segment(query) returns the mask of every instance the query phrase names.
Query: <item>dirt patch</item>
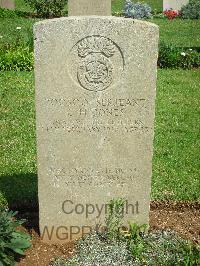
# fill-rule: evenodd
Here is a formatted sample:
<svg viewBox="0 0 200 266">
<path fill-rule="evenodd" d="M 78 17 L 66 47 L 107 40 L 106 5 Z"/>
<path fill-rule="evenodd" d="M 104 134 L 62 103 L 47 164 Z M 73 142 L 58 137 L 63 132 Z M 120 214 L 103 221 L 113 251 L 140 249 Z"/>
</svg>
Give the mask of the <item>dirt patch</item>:
<svg viewBox="0 0 200 266">
<path fill-rule="evenodd" d="M 175 231 L 183 237 L 188 239 L 196 243 L 200 243 L 200 203 L 178 202 L 151 202 L 150 221 L 150 226 L 151 230 L 171 229 Z M 19 266 L 48 266 L 52 260 L 58 257 L 62 257 L 67 258 L 73 254 L 74 250 L 74 243 L 70 243 L 63 245 L 52 245 L 46 244 L 42 242 L 39 236 L 38 223 L 38 213 L 25 213 L 19 217 L 22 218 L 26 218 L 27 222 L 25 225 L 25 229 L 31 234 L 33 238 L 32 243 L 32 247 L 26 252 L 26 256 L 20 259 Z"/>
<path fill-rule="evenodd" d="M 26 256 L 25 257 L 20 259 L 20 261 L 18 265 L 23 266 L 46 266 L 50 264 L 55 258 L 60 257 L 67 258 L 71 255 L 73 254 L 74 246 L 73 242 L 65 245 L 51 245 L 43 243 L 36 232 L 33 231 L 32 234 L 33 239 L 32 242 L 32 247 L 26 252 Z"/>
<path fill-rule="evenodd" d="M 151 206 L 150 217 L 150 224 L 151 230 L 171 229 L 175 231 L 184 238 L 188 239 L 196 243 L 200 243 L 200 205 L 199 203 L 177 202 L 152 202 Z"/>
</svg>

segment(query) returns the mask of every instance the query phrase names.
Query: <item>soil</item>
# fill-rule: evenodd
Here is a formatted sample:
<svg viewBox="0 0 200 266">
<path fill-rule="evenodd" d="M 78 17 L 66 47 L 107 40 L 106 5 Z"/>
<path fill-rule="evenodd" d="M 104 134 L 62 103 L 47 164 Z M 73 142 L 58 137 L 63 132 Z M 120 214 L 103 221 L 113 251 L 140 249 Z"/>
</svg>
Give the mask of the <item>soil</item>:
<svg viewBox="0 0 200 266">
<path fill-rule="evenodd" d="M 157 230 L 170 229 L 177 232 L 181 236 L 196 243 L 200 244 L 200 203 L 174 202 L 151 202 L 150 221 L 150 230 L 153 231 Z M 31 213 L 29 212 L 19 216 L 22 218 L 26 218 L 27 222 L 25 225 L 24 230 L 28 231 L 32 236 L 32 247 L 26 252 L 26 256 L 19 259 L 18 266 L 48 266 L 55 258 L 60 257 L 67 258 L 73 254 L 75 250 L 75 243 L 70 243 L 63 245 L 53 245 L 47 244 L 42 242 L 39 236 L 38 221 L 38 213 Z"/>
</svg>

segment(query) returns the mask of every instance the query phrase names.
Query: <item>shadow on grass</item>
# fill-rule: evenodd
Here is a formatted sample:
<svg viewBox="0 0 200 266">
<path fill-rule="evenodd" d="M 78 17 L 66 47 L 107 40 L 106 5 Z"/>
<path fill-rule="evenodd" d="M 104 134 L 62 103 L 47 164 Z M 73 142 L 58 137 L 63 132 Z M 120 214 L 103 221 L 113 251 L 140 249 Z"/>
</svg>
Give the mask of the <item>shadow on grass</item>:
<svg viewBox="0 0 200 266">
<path fill-rule="evenodd" d="M 29 231 L 33 230 L 39 234 L 39 214 L 37 184 L 37 175 L 34 173 L 24 173 L 20 174 L 16 174 L 4 176 L 0 176 L 0 193 L 2 193 L 8 204 L 9 210 L 19 211 L 16 217 L 21 219 L 25 219 L 24 227 Z"/>
<path fill-rule="evenodd" d="M 39 224 L 39 212 L 20 212 L 15 216 L 19 219 L 25 220 L 22 226 L 31 234 L 34 232 L 38 234 L 39 235 L 40 235 Z"/>
<path fill-rule="evenodd" d="M 0 193 L 2 193 L 7 202 L 10 209 L 12 210 L 23 211 L 23 212 L 28 211 L 37 212 L 38 210 L 38 199 L 37 194 L 38 196 L 37 187 L 37 177 L 36 173 L 24 173 L 20 174 L 16 174 L 3 176 L 0 177 Z"/>
</svg>

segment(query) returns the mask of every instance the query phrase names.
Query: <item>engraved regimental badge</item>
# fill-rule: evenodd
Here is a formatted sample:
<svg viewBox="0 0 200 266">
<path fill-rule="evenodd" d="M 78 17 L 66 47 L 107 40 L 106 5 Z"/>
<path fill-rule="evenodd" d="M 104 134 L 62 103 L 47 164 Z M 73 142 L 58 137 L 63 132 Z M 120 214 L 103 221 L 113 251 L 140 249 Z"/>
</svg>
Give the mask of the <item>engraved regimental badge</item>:
<svg viewBox="0 0 200 266">
<path fill-rule="evenodd" d="M 75 59 L 76 65 L 76 72 L 71 68 L 71 74 L 72 78 L 76 80 L 82 88 L 92 91 L 102 91 L 114 84 L 119 76 L 118 72 L 123 70 L 123 60 L 122 55 L 120 50 L 114 42 L 107 38 L 100 36 L 90 36 L 85 38 L 78 42 L 72 50 L 71 54 Z M 116 64 L 118 64 L 118 68 L 113 67 Z"/>
</svg>

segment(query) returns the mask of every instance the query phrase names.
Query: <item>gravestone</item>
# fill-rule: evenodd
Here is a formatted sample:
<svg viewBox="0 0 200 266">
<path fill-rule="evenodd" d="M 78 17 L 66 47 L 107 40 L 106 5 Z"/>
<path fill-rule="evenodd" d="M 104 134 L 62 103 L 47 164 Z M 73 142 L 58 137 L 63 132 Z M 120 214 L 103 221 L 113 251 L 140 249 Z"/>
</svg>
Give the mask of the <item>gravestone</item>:
<svg viewBox="0 0 200 266">
<path fill-rule="evenodd" d="M 171 9 L 180 11 L 182 7 L 183 6 L 187 4 L 188 4 L 189 0 L 163 0 L 163 9 L 164 11 L 167 10 Z"/>
<path fill-rule="evenodd" d="M 15 8 L 15 1 L 13 0 L 0 0 L 0 7 L 3 8 L 14 10 Z"/>
<path fill-rule="evenodd" d="M 72 17 L 48 20 L 36 23 L 34 28 L 35 40 L 35 75 L 36 97 L 36 120 L 37 136 L 39 209 L 40 215 L 40 232 L 44 241 L 59 242 L 74 240 L 93 230 L 100 230 L 99 224 L 104 224 L 104 219 L 108 209 L 107 203 L 112 199 L 124 198 L 126 201 L 124 209 L 124 225 L 128 221 L 132 221 L 142 224 L 148 224 L 149 218 L 154 126 L 158 45 L 158 26 L 147 22 L 114 17 L 98 16 L 70 16 Z"/>
<path fill-rule="evenodd" d="M 111 1 L 105 0 L 98 1 L 96 0 L 69 0 L 68 3 L 68 12 L 69 16 L 87 16 L 91 15 L 106 16 L 110 16 L 111 14 Z"/>
</svg>

